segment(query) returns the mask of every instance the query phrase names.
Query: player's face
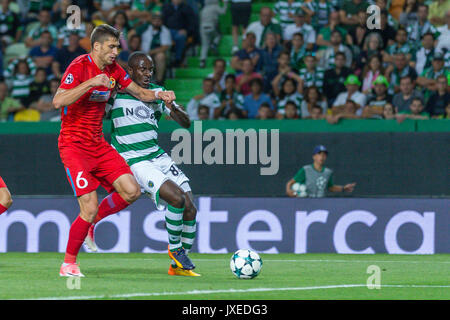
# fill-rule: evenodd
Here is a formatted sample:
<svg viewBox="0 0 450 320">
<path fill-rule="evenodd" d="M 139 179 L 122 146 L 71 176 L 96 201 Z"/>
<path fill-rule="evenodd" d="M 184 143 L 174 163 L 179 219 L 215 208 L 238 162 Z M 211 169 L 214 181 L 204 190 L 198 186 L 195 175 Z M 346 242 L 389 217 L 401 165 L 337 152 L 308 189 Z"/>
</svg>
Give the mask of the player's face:
<svg viewBox="0 0 450 320">
<path fill-rule="evenodd" d="M 313 157 L 314 162 L 321 165 L 322 166 L 325 162 L 327 158 L 327 153 L 325 152 L 320 152 L 316 154 Z"/>
<path fill-rule="evenodd" d="M 119 39 L 110 38 L 109 39 L 103 42 L 100 46 L 99 52 L 99 56 L 107 66 L 113 63 L 118 55 L 119 43 Z"/>
<path fill-rule="evenodd" d="M 150 83 L 153 71 L 153 62 L 148 57 L 144 57 L 140 59 L 139 59 L 137 63 L 134 67 L 132 67 L 130 71 L 130 75 L 133 81 L 137 83 L 140 86 L 147 89 Z"/>
</svg>

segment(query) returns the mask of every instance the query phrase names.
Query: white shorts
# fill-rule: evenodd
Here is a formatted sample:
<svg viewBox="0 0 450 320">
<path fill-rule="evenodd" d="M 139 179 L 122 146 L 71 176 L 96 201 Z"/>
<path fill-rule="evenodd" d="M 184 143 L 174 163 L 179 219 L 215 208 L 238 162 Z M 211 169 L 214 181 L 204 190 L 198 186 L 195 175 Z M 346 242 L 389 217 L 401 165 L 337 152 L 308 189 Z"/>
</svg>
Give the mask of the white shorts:
<svg viewBox="0 0 450 320">
<path fill-rule="evenodd" d="M 172 159 L 165 153 L 160 156 L 151 160 L 146 160 L 133 164 L 130 168 L 137 181 L 141 187 L 141 191 L 147 194 L 155 203 L 158 210 L 164 210 L 166 206 L 166 202 L 159 198 L 159 189 L 165 181 L 169 179 L 176 183 L 184 192 L 192 191 L 189 185 L 189 180 L 183 172 L 177 167 Z"/>
</svg>

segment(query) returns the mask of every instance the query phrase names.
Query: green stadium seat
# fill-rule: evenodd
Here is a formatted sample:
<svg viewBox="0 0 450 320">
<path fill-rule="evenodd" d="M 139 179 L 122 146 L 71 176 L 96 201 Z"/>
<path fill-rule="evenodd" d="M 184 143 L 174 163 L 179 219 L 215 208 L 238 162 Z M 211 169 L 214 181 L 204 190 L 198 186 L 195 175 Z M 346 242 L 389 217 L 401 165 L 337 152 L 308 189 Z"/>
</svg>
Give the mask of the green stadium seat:
<svg viewBox="0 0 450 320">
<path fill-rule="evenodd" d="M 27 25 L 23 33 L 23 39 L 25 39 L 29 34 L 32 29 L 39 25 L 39 21 L 34 21 L 36 22 L 32 22 L 28 24 Z"/>
<path fill-rule="evenodd" d="M 188 67 L 197 68 L 200 66 L 200 58 L 198 57 L 188 57 L 187 60 Z M 215 57 L 211 56 L 206 59 L 206 68 L 212 68 L 215 60 L 216 59 L 220 57 Z M 230 62 L 231 58 L 232 57 L 224 56 L 219 58 L 221 58 L 225 59 L 228 63 Z"/>
<path fill-rule="evenodd" d="M 184 92 L 196 92 L 199 90 L 201 91 L 203 79 L 181 79 L 175 78 L 177 79 L 167 79 L 165 82 L 165 87 L 169 90 L 180 90 Z"/>
<path fill-rule="evenodd" d="M 260 16 L 259 13 L 252 13 L 250 17 L 250 19 L 249 23 L 250 23 L 260 20 Z"/>
<path fill-rule="evenodd" d="M 20 43 L 15 43 L 8 46 L 5 51 L 3 63 L 5 68 L 7 67 L 11 59 L 19 58 L 28 56 L 29 50 L 25 45 L 24 43 L 18 42 Z"/>
<path fill-rule="evenodd" d="M 233 40 L 231 35 L 223 35 L 218 47 L 218 51 L 220 56 L 230 56 L 233 45 Z"/>
<path fill-rule="evenodd" d="M 191 78 L 198 79 L 202 79 L 208 76 L 214 70 L 211 68 L 203 68 L 205 69 L 199 68 L 180 68 L 175 70 L 175 76 L 177 79 L 184 78 L 188 78 L 193 79 Z"/>
<path fill-rule="evenodd" d="M 226 14 L 219 16 L 219 28 L 221 33 L 224 34 L 231 34 L 231 11 L 229 8 L 226 13 Z"/>
</svg>

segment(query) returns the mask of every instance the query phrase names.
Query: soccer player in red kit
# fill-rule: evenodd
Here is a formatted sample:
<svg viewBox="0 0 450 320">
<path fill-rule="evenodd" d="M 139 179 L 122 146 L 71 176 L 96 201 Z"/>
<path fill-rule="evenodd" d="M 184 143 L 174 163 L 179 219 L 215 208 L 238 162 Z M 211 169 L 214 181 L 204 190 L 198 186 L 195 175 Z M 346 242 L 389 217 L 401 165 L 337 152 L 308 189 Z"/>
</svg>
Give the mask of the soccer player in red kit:
<svg viewBox="0 0 450 320">
<path fill-rule="evenodd" d="M 6 185 L 1 176 L 0 177 L 0 215 L 6 211 L 12 204 L 12 200 L 11 195 Z"/>
<path fill-rule="evenodd" d="M 120 211 L 136 200 L 140 195 L 140 188 L 125 160 L 105 140 L 102 133 L 102 122 L 105 112 L 105 106 L 112 92 L 117 86 L 139 99 L 149 101 L 160 99 L 169 103 L 176 99 L 173 91 L 154 91 L 142 88 L 132 81 L 126 73 L 115 60 L 118 54 L 120 32 L 108 25 L 104 24 L 95 28 L 91 35 L 91 52 L 75 58 L 66 70 L 61 80 L 61 84 L 54 97 L 53 104 L 56 108 L 61 108 L 61 129 L 58 141 L 58 146 L 67 177 L 80 206 L 80 213 L 71 226 L 64 261 L 60 269 L 60 276 L 83 276 L 76 261 L 78 253 L 92 223 L 108 215 Z M 100 184 L 110 193 L 99 205 L 96 190 Z"/>
</svg>

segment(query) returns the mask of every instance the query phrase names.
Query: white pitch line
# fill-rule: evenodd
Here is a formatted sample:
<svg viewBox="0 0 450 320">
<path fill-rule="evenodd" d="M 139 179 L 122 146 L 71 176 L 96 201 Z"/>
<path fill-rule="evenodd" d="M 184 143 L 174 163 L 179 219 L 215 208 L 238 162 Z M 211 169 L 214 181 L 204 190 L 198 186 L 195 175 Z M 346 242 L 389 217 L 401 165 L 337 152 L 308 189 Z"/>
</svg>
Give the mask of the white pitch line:
<svg viewBox="0 0 450 320">
<path fill-rule="evenodd" d="M 239 289 L 202 290 L 194 290 L 182 292 L 159 292 L 137 293 L 106 295 L 77 296 L 45 297 L 26 299 L 27 300 L 77 300 L 100 299 L 129 298 L 152 296 L 161 296 L 184 295 L 209 294 L 226 293 L 240 293 L 259 292 L 282 291 L 299 291 L 310 290 L 333 289 L 345 288 L 366 287 L 368 286 L 365 284 L 348 284 L 344 285 L 313 286 L 305 287 L 296 287 L 274 288 L 261 288 Z M 450 288 L 450 285 L 381 285 L 381 287 L 410 288 Z"/>
<path fill-rule="evenodd" d="M 426 261 L 410 260 L 412 261 L 404 260 L 406 261 L 398 260 L 336 260 L 328 259 L 330 260 L 322 259 L 301 259 L 297 260 L 291 259 L 286 260 L 280 259 L 271 259 L 265 258 L 264 261 L 283 262 L 297 262 L 301 263 L 302 262 L 336 262 L 349 263 L 353 262 L 364 263 L 405 263 L 428 264 L 450 264 L 450 261 Z M 199 258 L 201 259 L 192 259 L 198 261 L 216 261 L 214 262 L 223 261 L 227 258 L 221 259 L 205 259 Z M 161 259 L 148 258 L 144 258 L 141 260 L 145 260 L 154 261 Z M 138 260 L 140 259 L 124 258 L 131 260 Z"/>
</svg>

